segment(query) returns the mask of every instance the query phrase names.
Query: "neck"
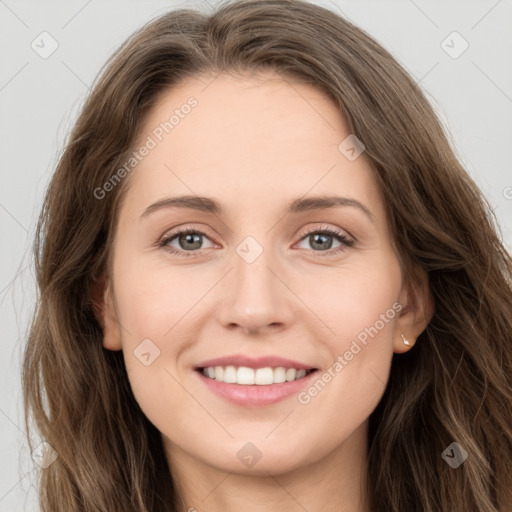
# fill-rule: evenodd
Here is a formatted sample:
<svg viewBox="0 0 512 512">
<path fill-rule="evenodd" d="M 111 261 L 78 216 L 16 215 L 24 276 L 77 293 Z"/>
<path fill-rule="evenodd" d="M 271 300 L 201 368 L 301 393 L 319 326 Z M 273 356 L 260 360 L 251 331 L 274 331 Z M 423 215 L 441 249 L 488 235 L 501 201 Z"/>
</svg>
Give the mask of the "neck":
<svg viewBox="0 0 512 512">
<path fill-rule="evenodd" d="M 366 479 L 367 475 L 367 432 L 368 422 L 366 421 L 347 439 L 339 446 L 322 458 L 315 460 L 315 454 L 309 454 L 310 463 L 284 472 L 274 468 L 261 466 L 257 473 L 243 474 L 209 465 L 177 447 L 164 437 L 164 443 L 174 484 L 179 494 L 179 506 L 176 510 L 191 512 L 206 510 L 210 512 L 233 512 L 241 510 L 248 512 L 275 512 L 284 510 L 293 512 L 368 512 L 366 499 L 367 495 Z"/>
</svg>

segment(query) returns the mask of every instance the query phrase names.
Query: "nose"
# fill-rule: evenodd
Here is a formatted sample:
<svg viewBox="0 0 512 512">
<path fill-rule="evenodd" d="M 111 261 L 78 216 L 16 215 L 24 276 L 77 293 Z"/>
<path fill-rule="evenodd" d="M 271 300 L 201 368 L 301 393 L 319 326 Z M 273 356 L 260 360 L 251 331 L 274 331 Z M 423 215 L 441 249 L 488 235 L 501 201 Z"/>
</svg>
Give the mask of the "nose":
<svg viewBox="0 0 512 512">
<path fill-rule="evenodd" d="M 271 256 L 271 250 L 264 250 L 255 261 L 250 263 L 235 252 L 233 256 L 233 269 L 227 275 L 221 292 L 223 296 L 218 318 L 224 327 L 231 329 L 239 328 L 246 334 L 252 334 L 268 332 L 276 332 L 284 329 L 292 323 L 294 315 L 294 308 L 293 295 L 286 283 L 284 273 L 281 268 Z"/>
</svg>

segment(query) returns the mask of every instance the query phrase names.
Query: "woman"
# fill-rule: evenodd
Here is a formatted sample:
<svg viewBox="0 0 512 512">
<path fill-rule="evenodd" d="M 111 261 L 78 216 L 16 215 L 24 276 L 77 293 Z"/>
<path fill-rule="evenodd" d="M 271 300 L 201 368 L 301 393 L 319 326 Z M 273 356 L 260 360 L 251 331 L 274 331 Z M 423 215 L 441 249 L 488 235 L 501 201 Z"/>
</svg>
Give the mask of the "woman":
<svg viewBox="0 0 512 512">
<path fill-rule="evenodd" d="M 506 511 L 512 506 L 512 325 L 511 260 L 501 243 L 485 199 L 458 162 L 428 101 L 402 67 L 367 34 L 328 10 L 303 1 L 251 0 L 224 3 L 211 16 L 190 10 L 171 11 L 143 27 L 116 52 L 85 103 L 48 190 L 35 241 L 39 301 L 24 358 L 25 409 L 53 451 L 52 463 L 42 470 L 40 492 L 43 511 L 305 510 L 312 511 Z"/>
</svg>

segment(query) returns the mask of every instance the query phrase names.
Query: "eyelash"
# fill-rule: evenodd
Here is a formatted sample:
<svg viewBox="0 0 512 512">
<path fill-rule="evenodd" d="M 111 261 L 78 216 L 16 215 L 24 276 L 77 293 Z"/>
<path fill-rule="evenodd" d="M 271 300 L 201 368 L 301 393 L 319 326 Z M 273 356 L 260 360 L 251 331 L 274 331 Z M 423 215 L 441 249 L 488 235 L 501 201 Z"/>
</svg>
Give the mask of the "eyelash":
<svg viewBox="0 0 512 512">
<path fill-rule="evenodd" d="M 329 255 L 341 252 L 347 248 L 345 247 L 353 247 L 354 241 L 348 238 L 345 234 L 340 231 L 335 230 L 331 228 L 314 228 L 304 233 L 300 240 L 301 241 L 312 234 L 321 234 L 330 235 L 343 244 L 341 246 L 331 250 L 325 251 L 312 251 L 316 253 L 321 253 L 325 255 Z M 196 256 L 201 254 L 201 250 L 187 251 L 177 250 L 166 245 L 178 236 L 184 234 L 198 234 L 209 238 L 207 234 L 198 229 L 188 227 L 170 234 L 162 238 L 157 244 L 160 248 L 166 247 L 166 248 L 169 253 L 185 257 Z"/>
</svg>

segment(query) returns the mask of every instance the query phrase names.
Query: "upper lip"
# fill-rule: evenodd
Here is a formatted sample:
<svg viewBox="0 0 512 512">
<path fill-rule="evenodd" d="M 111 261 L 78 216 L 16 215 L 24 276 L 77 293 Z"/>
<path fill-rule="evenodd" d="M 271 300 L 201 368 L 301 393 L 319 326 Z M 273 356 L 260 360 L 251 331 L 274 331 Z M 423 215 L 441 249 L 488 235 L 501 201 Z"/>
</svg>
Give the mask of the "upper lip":
<svg viewBox="0 0 512 512">
<path fill-rule="evenodd" d="M 266 367 L 279 367 L 301 369 L 309 370 L 310 369 L 315 369 L 315 367 L 289 359 L 271 355 L 255 358 L 243 355 L 238 355 L 237 354 L 206 360 L 196 365 L 196 369 L 209 367 L 222 366 L 248 367 L 254 369 Z"/>
</svg>

